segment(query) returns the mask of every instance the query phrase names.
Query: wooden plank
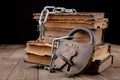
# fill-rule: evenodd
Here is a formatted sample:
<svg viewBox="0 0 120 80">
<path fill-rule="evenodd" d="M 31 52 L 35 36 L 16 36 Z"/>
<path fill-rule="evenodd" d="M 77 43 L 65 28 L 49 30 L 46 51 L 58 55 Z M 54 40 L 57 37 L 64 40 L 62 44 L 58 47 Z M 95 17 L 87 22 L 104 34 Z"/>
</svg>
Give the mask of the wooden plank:
<svg viewBox="0 0 120 80">
<path fill-rule="evenodd" d="M 24 67 L 23 66 L 25 65 L 22 64 L 23 62 L 19 60 L 17 64 L 9 76 L 8 80 L 25 80 L 25 69 L 23 69 Z"/>
<path fill-rule="evenodd" d="M 1 60 L 0 61 L 0 80 L 119 80 L 120 78 L 119 79 L 120 73 L 120 65 L 118 61 L 120 60 L 119 55 L 120 49 L 119 51 L 120 46 L 118 45 L 112 45 L 112 53 L 114 56 L 115 61 L 114 62 L 113 66 L 101 73 L 102 74 L 96 75 L 91 75 L 81 74 L 77 76 L 76 76 L 73 78 L 66 78 L 65 74 L 63 72 L 57 71 L 54 73 L 49 73 L 49 71 L 48 70 L 40 69 L 39 70 L 36 68 L 32 68 L 36 66 L 35 65 L 26 63 L 23 62 L 25 54 L 24 53 L 24 47 L 18 48 L 20 49 L 14 50 L 16 51 L 12 53 L 12 55 L 5 59 Z M 10 51 L 6 51 L 4 52 L 8 52 Z M 22 75 L 22 73 L 24 74 L 26 75 Z M 18 75 L 18 79 L 17 77 Z M 21 79 L 20 77 L 21 75 Z"/>
<path fill-rule="evenodd" d="M 114 67 L 120 67 L 120 45 L 111 44 L 111 48 L 112 46 L 111 51 L 111 55 L 112 53 L 114 57 L 113 64 Z"/>
<path fill-rule="evenodd" d="M 5 49 L 7 45 L 1 44 L 0 47 L 0 49 Z"/>
<path fill-rule="evenodd" d="M 13 52 L 11 56 L 10 56 L 6 59 L 0 61 L 0 80 L 6 80 L 10 77 L 9 76 L 17 64 L 19 59 L 21 58 L 19 57 L 22 57 L 22 55 L 25 56 L 22 54 L 21 53 L 23 52 L 20 52 L 24 50 L 23 49 L 19 49 L 17 50 L 14 52 Z M 11 49 L 9 48 L 14 49 L 12 47 L 8 46 L 6 49 L 7 52 L 7 49 Z M 15 50 L 17 47 L 15 48 L 14 46 Z M 9 51 L 8 50 L 8 52 L 9 52 Z M 16 55 L 16 56 L 15 57 L 15 55 Z M 21 54 L 21 56 L 20 55 Z"/>
<path fill-rule="evenodd" d="M 49 71 L 47 70 L 39 69 L 39 80 L 75 80 L 73 76 L 73 78 L 67 78 L 65 74 L 63 72 L 57 71 L 54 73 L 49 73 Z"/>
<path fill-rule="evenodd" d="M 80 75 L 76 77 L 75 76 L 75 80 L 108 80 L 106 78 L 100 75 L 87 75 L 83 74 L 85 75 L 82 74 Z"/>
<path fill-rule="evenodd" d="M 16 49 L 23 48 L 25 46 L 21 44 L 10 44 L 6 46 L 6 50 L 7 48 L 10 49 Z"/>
<path fill-rule="evenodd" d="M 25 51 L 24 48 L 25 48 L 23 45 L 22 47 L 15 51 L 13 55 L 10 56 L 11 59 L 16 61 L 18 63 L 16 65 L 9 75 L 8 80 L 37 80 L 38 76 L 37 73 L 38 73 L 37 69 L 33 68 L 33 67 L 37 65 L 35 64 L 28 64 L 24 62 Z"/>
<path fill-rule="evenodd" d="M 119 60 L 120 56 L 120 53 L 119 55 L 120 52 L 118 53 L 112 53 L 114 57 L 113 64 L 113 66 L 118 67 L 120 67 L 120 58 Z"/>
<path fill-rule="evenodd" d="M 48 75 L 51 74 L 47 71 L 49 70 L 39 69 L 39 79 L 37 80 L 56 80 L 54 79 L 50 79 L 52 78 Z"/>
<path fill-rule="evenodd" d="M 25 80 L 38 80 L 39 75 L 38 74 L 38 69 L 36 69 L 36 66 L 38 65 L 34 64 L 27 64 L 29 63 L 25 64 L 26 65 L 25 68 L 26 72 L 26 76 Z"/>
<path fill-rule="evenodd" d="M 13 53 L 16 49 L 13 48 L 13 49 L 6 48 L 8 49 L 4 48 L 6 49 L 0 49 L 0 60 L 6 59 L 13 54 Z"/>
<path fill-rule="evenodd" d="M 111 55 L 112 53 L 114 57 L 113 62 L 113 63 L 112 67 L 111 67 L 103 72 L 102 71 L 101 75 L 109 80 L 119 80 L 120 78 L 120 53 L 119 55 L 120 51 L 120 48 L 119 50 L 120 46 L 120 45 L 111 44 L 112 48 L 111 46 Z"/>
<path fill-rule="evenodd" d="M 35 66 L 35 63 L 34 65 L 32 64 L 25 63 L 23 59 L 20 59 L 18 63 L 15 67 L 13 71 L 11 73 L 8 79 L 9 80 L 38 80 L 37 77 L 38 79 L 37 73 L 37 69 L 36 69 L 31 66 Z"/>
<path fill-rule="evenodd" d="M 8 58 L 13 59 L 19 60 L 20 58 L 24 58 L 25 54 L 25 50 L 23 49 L 26 47 L 23 47 L 18 49 Z"/>
<path fill-rule="evenodd" d="M 23 47 L 23 45 L 3 45 L 0 49 L 0 60 L 6 59 L 10 57 L 16 50 Z"/>
<path fill-rule="evenodd" d="M 120 67 L 118 68 L 113 67 L 120 73 Z"/>
<path fill-rule="evenodd" d="M 0 80 L 7 80 L 11 72 L 17 64 L 17 61 L 16 60 L 6 59 L 1 61 L 0 62 Z"/>
<path fill-rule="evenodd" d="M 106 70 L 102 73 L 101 74 L 101 75 L 109 80 L 119 80 L 120 78 L 120 72 L 116 69 L 114 67 L 110 67 L 110 68 Z"/>
<path fill-rule="evenodd" d="M 31 63 L 31 65 L 24 62 L 24 58 L 25 54 L 24 46 L 14 52 L 14 54 L 10 56 L 11 59 L 16 61 L 18 63 L 16 65 L 9 75 L 8 80 L 37 80 L 37 69 L 32 68 L 33 65 Z"/>
</svg>

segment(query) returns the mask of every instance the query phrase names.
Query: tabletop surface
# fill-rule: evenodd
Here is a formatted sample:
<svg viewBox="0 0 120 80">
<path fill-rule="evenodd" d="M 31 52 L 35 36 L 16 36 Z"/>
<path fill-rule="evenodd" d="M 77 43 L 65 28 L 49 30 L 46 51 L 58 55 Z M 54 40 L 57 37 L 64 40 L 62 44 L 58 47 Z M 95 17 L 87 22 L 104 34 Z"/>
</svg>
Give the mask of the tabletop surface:
<svg viewBox="0 0 120 80">
<path fill-rule="evenodd" d="M 91 75 L 81 74 L 77 76 L 70 78 L 66 78 L 65 74 L 62 72 L 58 71 L 54 73 L 49 73 L 49 71 L 44 69 L 39 68 L 39 65 L 35 64 L 32 64 L 24 62 L 25 56 L 26 56 L 25 53 L 26 53 L 24 49 L 25 49 L 25 45 L 21 44 L 13 44 L 11 45 L 0 45 L 0 80 L 120 80 L 120 45 L 111 44 L 112 48 L 111 46 L 111 53 L 114 57 L 113 65 L 109 68 L 103 72 L 97 75 Z"/>
</svg>

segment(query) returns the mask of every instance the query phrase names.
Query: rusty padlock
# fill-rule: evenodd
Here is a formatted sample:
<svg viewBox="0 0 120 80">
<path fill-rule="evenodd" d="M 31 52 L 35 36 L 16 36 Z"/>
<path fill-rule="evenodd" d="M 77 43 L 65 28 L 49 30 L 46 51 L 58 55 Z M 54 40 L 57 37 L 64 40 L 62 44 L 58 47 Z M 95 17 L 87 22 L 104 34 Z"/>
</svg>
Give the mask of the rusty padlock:
<svg viewBox="0 0 120 80">
<path fill-rule="evenodd" d="M 58 38 L 54 38 L 53 41 L 52 46 L 53 44 L 52 49 L 52 54 L 50 68 L 50 72 L 52 72 L 56 69 L 59 69 L 69 76 L 84 72 L 85 69 L 91 64 L 93 55 L 94 53 L 95 42 L 95 38 L 94 34 L 91 30 L 86 27 L 78 27 L 70 31 L 70 33 L 68 33 L 68 36 Z M 78 32 L 80 31 L 84 31 L 88 33 L 90 38 L 90 44 L 84 43 L 80 43 L 73 41 L 73 35 Z M 58 51 L 54 52 L 54 46 L 56 42 L 57 44 L 57 50 Z"/>
</svg>

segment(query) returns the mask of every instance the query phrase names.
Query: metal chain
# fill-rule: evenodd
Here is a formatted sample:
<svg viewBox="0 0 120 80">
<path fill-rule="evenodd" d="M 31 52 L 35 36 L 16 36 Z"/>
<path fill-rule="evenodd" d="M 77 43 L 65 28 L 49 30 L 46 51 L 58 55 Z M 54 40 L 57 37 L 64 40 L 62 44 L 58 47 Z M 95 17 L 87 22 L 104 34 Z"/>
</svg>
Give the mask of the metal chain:
<svg viewBox="0 0 120 80">
<path fill-rule="evenodd" d="M 39 20 L 39 25 L 41 25 L 42 21 L 43 23 L 43 24 L 47 21 L 48 15 L 51 13 L 55 13 L 54 12 L 55 7 L 53 6 L 48 6 L 44 7 L 44 8 L 41 13 Z M 45 14 L 46 12 L 45 17 L 44 21 L 43 22 L 42 19 L 44 12 Z M 49 8 L 50 9 L 52 9 L 52 11 L 50 12 Z"/>
<path fill-rule="evenodd" d="M 41 13 L 40 17 L 39 18 L 39 25 L 40 29 L 39 27 L 40 34 L 39 35 L 39 39 L 42 40 L 44 39 L 44 25 L 48 18 L 49 13 L 50 14 L 59 13 L 76 13 L 78 12 L 74 9 L 66 9 L 63 7 L 47 6 L 45 6 Z M 43 21 L 43 16 L 45 13 L 45 17 Z"/>
</svg>

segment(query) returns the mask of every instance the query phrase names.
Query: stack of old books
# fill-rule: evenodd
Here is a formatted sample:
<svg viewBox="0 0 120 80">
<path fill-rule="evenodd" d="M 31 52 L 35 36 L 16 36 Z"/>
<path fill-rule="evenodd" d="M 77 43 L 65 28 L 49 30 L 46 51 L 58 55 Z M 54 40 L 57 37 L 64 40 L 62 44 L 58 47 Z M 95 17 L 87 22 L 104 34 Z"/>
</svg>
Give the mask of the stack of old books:
<svg viewBox="0 0 120 80">
<path fill-rule="evenodd" d="M 28 41 L 26 44 L 26 49 L 25 47 L 26 53 L 26 61 L 29 62 L 44 65 L 48 65 L 50 64 L 51 54 L 52 41 L 54 37 L 55 38 L 65 36 L 74 28 L 82 26 L 88 27 L 89 28 L 94 32 L 95 36 L 96 43 L 97 47 L 94 49 L 96 49 L 94 55 L 93 54 L 93 59 L 92 63 L 88 69 L 85 73 L 92 73 L 94 74 L 99 73 L 103 71 L 112 65 L 113 61 L 113 56 L 111 54 L 111 48 L 109 43 L 104 43 L 104 32 L 105 30 L 108 26 L 108 18 L 105 18 L 105 13 L 101 12 L 78 12 L 76 13 L 55 13 L 49 14 L 47 20 L 44 24 L 44 31 L 45 35 L 43 40 L 41 41 L 40 41 L 37 39 L 33 41 Z M 81 32 L 76 33 L 73 40 L 77 41 L 81 43 L 88 43 L 89 45 L 89 35 L 85 32 L 81 31 Z M 40 17 L 40 13 L 34 13 L 33 16 L 34 16 L 33 19 L 34 19 L 38 22 Z M 43 19 L 45 18 L 44 16 Z"/>
</svg>

